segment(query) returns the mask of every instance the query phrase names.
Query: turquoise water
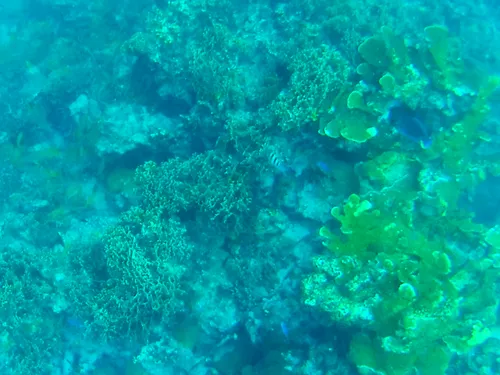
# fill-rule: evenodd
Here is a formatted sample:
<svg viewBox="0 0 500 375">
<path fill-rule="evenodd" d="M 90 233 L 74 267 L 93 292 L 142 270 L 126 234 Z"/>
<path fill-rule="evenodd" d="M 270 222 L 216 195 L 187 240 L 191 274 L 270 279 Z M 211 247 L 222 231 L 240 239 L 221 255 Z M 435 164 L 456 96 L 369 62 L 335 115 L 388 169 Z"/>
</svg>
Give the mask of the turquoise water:
<svg viewBox="0 0 500 375">
<path fill-rule="evenodd" d="M 0 375 L 282 375 L 413 375 L 484 375 L 500 373 L 499 283 L 500 277 L 500 62 L 500 9 L 494 0 L 458 1 L 194 0 L 81 1 L 77 0 L 0 0 Z"/>
</svg>

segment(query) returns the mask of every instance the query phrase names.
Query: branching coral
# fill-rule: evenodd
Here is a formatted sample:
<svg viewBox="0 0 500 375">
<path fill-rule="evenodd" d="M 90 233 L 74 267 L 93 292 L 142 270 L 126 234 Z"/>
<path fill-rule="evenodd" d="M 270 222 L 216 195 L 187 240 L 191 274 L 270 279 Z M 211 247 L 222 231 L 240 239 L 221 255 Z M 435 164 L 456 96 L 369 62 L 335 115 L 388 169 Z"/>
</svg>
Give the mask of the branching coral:
<svg viewBox="0 0 500 375">
<path fill-rule="evenodd" d="M 172 218 L 168 219 L 162 218 L 160 212 L 146 212 L 139 208 L 133 208 L 124 214 L 118 224 L 112 227 L 104 237 L 105 247 L 104 264 L 105 279 L 103 285 L 93 291 L 93 295 L 87 298 L 90 309 L 89 329 L 95 334 L 107 339 L 125 335 L 130 338 L 145 339 L 154 325 L 162 322 L 167 323 L 171 314 L 179 310 L 180 281 L 185 269 L 183 263 L 192 254 L 192 248 L 184 236 L 185 230 L 179 222 Z"/>
<path fill-rule="evenodd" d="M 159 165 L 153 162 L 147 162 L 137 170 L 136 181 L 146 210 L 160 210 L 169 215 L 173 215 L 193 209 L 208 214 L 210 218 L 216 222 L 236 228 L 243 224 L 239 222 L 250 209 L 251 195 L 248 171 L 244 165 L 218 154 L 217 152 L 212 151 L 204 154 L 196 155 L 186 160 L 178 158 L 171 159 Z"/>
<path fill-rule="evenodd" d="M 1 360 L 0 371 L 4 374 L 26 375 L 33 374 L 50 374 L 53 364 L 53 359 L 61 354 L 63 350 L 63 340 L 61 336 L 61 323 L 59 317 L 52 312 L 53 305 L 51 297 L 55 290 L 53 283 L 43 273 L 44 268 L 57 265 L 57 258 L 54 253 L 40 254 L 31 249 L 12 246 L 0 248 L 0 317 L 2 321 L 2 331 L 0 339 Z"/>
<path fill-rule="evenodd" d="M 317 121 L 321 115 L 329 110 L 333 103 L 333 99 L 341 90 L 351 71 L 348 63 L 340 52 L 324 45 L 317 48 L 311 48 L 302 49 L 294 56 L 289 68 L 291 73 L 289 90 L 281 93 L 272 104 L 271 107 L 277 119 L 278 126 L 284 130 L 288 130 L 301 127 L 308 123 Z"/>
<path fill-rule="evenodd" d="M 141 341 L 148 338 L 153 327 L 159 323 L 169 325 L 171 315 L 182 309 L 181 290 L 185 291 L 183 276 L 191 259 L 193 249 L 185 225 L 206 225 L 207 219 L 213 227 L 221 226 L 233 235 L 243 224 L 240 220 L 244 217 L 251 200 L 244 167 L 214 152 L 196 155 L 187 160 L 173 158 L 161 164 L 148 162 L 136 170 L 136 183 L 139 200 L 136 205 L 124 213 L 117 222 L 103 236 L 103 246 L 74 256 L 74 266 L 84 269 L 77 271 L 82 285 L 76 285 L 71 297 L 76 303 L 76 314 L 86 321 L 85 329 L 93 336 L 97 336 L 102 340 L 127 337 Z"/>
</svg>

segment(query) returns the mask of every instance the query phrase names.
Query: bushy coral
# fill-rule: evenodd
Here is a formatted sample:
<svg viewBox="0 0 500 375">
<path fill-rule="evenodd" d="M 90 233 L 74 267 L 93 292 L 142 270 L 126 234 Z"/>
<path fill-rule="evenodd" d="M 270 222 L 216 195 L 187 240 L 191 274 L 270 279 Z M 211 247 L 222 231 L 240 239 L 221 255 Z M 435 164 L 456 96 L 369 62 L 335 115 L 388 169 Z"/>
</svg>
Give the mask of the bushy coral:
<svg viewBox="0 0 500 375">
<path fill-rule="evenodd" d="M 41 254 L 31 247 L 17 244 L 9 246 L 1 246 L 0 251 L 0 317 L 2 321 L 2 332 L 0 336 L 0 371 L 5 374 L 27 375 L 32 374 L 49 374 L 52 368 L 52 362 L 54 358 L 60 355 L 63 349 L 62 326 L 60 318 L 51 312 L 54 308 L 52 297 L 56 289 L 54 279 L 47 276 L 47 267 L 55 267 L 59 262 L 58 256 L 52 252 Z"/>
<path fill-rule="evenodd" d="M 166 215 L 173 215 L 183 212 L 199 211 L 208 215 L 213 222 L 228 225 L 234 229 L 244 224 L 240 221 L 251 208 L 250 204 L 252 199 L 249 183 L 249 172 L 244 165 L 229 157 L 225 158 L 213 151 L 202 154 L 195 155 L 186 160 L 174 158 L 160 164 L 149 162 L 138 168 L 136 175 L 136 181 L 143 204 L 146 210 L 158 210 Z"/>
<path fill-rule="evenodd" d="M 185 228 L 174 218 L 163 218 L 160 211 L 145 211 L 136 206 L 123 214 L 119 222 L 110 228 L 104 236 L 104 253 L 102 257 L 95 259 L 93 269 L 88 268 L 88 272 L 95 272 L 95 268 L 99 269 L 99 275 L 95 276 L 101 279 L 102 285 L 95 285 L 90 295 L 79 297 L 86 300 L 87 307 L 82 306 L 79 314 L 87 320 L 87 330 L 104 340 L 124 336 L 140 340 L 147 338 L 154 326 L 161 323 L 168 324 L 169 317 L 183 307 L 180 301 L 180 282 L 185 269 L 184 263 L 190 258 L 193 248 L 185 236 Z"/>
<path fill-rule="evenodd" d="M 289 89 L 281 92 L 271 105 L 279 127 L 286 131 L 292 129 L 303 127 L 307 124 L 317 122 L 322 115 L 330 110 L 335 97 L 342 89 L 343 84 L 351 72 L 349 65 L 343 56 L 336 50 L 326 45 L 315 48 L 311 47 L 302 49 L 294 55 L 289 67 L 290 73 Z"/>
</svg>

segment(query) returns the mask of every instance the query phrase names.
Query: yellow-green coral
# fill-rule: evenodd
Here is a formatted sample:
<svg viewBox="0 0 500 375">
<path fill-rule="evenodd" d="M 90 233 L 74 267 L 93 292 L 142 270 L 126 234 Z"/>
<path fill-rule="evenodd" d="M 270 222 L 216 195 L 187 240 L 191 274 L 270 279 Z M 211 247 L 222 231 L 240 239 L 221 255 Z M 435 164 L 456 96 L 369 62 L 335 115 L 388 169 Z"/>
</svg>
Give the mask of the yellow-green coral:
<svg viewBox="0 0 500 375">
<path fill-rule="evenodd" d="M 389 66 L 391 62 L 388 53 L 387 49 L 386 44 L 381 38 L 375 37 L 370 37 L 363 42 L 358 48 L 358 51 L 365 61 L 371 65 L 380 68 L 385 68 Z"/>
<path fill-rule="evenodd" d="M 419 373 L 437 375 L 445 373 L 452 352 L 465 351 L 489 338 L 487 326 L 491 321 L 496 303 L 490 292 L 499 275 L 489 271 L 493 261 L 479 264 L 462 260 L 459 273 L 455 268 L 456 253 L 443 236 L 431 236 L 432 231 L 413 209 L 402 202 L 404 195 L 395 194 L 395 199 L 387 206 L 387 200 L 366 199 L 354 194 L 347 199 L 346 204 L 332 208 L 332 216 L 341 223 L 339 234 L 323 226 L 320 232 L 326 246 L 333 254 L 319 257 L 315 261 L 316 272 L 303 281 L 303 288 L 308 304 L 320 307 L 337 323 L 364 329 L 366 334 L 356 335 L 351 344 L 351 358 L 361 371 L 373 371 L 383 374 L 407 375 L 414 367 Z M 428 222 L 433 226 L 443 226 L 453 233 L 458 231 L 459 222 L 442 217 Z M 433 364 L 421 359 L 435 355 Z M 489 237 L 478 229 L 474 233 L 480 237 Z M 483 287 L 479 289 L 474 287 L 479 281 Z M 469 319 L 461 318 L 465 313 Z"/>
<path fill-rule="evenodd" d="M 363 143 L 376 136 L 378 132 L 372 119 L 371 116 L 364 112 L 359 110 L 346 110 L 327 123 L 325 127 L 320 132 L 329 137 L 333 138 L 337 138 L 341 137 L 349 141 L 356 143 Z"/>
<path fill-rule="evenodd" d="M 350 109 L 362 109 L 366 106 L 365 105 L 362 93 L 358 91 L 354 91 L 349 94 L 349 95 L 347 99 L 347 107 Z"/>
<path fill-rule="evenodd" d="M 500 253 L 500 230 L 496 227 L 489 229 L 472 221 L 472 214 L 462 209 L 461 200 L 486 178 L 488 172 L 498 176 L 498 163 L 481 160 L 473 151 L 479 142 L 490 142 L 481 129 L 489 110 L 489 100 L 500 83 L 496 77 L 478 79 L 474 90 L 465 85 L 465 73 L 453 57 L 458 51 L 444 26 L 434 25 L 423 30 L 427 39 L 414 48 L 407 46 L 404 39 L 387 28 L 360 44 L 358 51 L 363 62 L 356 68 L 360 81 L 346 87 L 337 97 L 335 111 L 320 120 L 320 133 L 333 138 L 341 138 L 358 143 L 366 142 L 371 131 L 378 136 L 371 141 L 367 160 L 357 164 L 355 169 L 360 181 L 359 193 L 351 195 L 344 204 L 334 207 L 330 213 L 340 226 L 327 225 L 319 230 L 329 254 L 315 258 L 314 264 L 316 271 L 303 281 L 303 289 L 307 304 L 322 309 L 336 323 L 362 330 L 352 340 L 350 357 L 361 372 L 388 375 L 405 375 L 413 373 L 439 375 L 445 373 L 452 353 L 466 353 L 476 346 L 481 345 L 491 336 L 491 328 L 496 324 L 498 300 L 495 287 L 499 281 Z M 408 152 L 389 121 L 378 121 L 380 115 L 386 115 L 394 98 L 419 113 L 437 112 L 440 125 L 432 126 L 433 144 L 430 148 Z M 460 96 L 462 107 L 449 103 Z M 469 257 L 469 251 L 474 251 L 476 259 Z"/>
<path fill-rule="evenodd" d="M 489 98 L 500 85 L 500 77 L 492 76 L 488 78 L 479 91 L 472 106 L 466 113 L 461 120 L 457 121 L 448 131 L 442 133 L 437 139 L 435 146 L 440 152 L 446 170 L 451 174 L 464 173 L 468 173 L 473 166 L 471 158 L 473 149 L 481 139 L 480 127 L 484 122 L 490 110 L 488 103 Z"/>
<path fill-rule="evenodd" d="M 429 43 L 429 51 L 433 58 L 435 63 L 442 72 L 446 72 L 449 68 L 448 67 L 449 41 L 448 29 L 441 25 L 430 25 L 432 26 L 427 26 L 424 30 Z"/>
<path fill-rule="evenodd" d="M 428 349 L 421 353 L 399 353 L 384 351 L 380 346 L 376 339 L 370 337 L 366 334 L 361 333 L 354 336 L 351 344 L 350 357 L 353 362 L 358 364 L 358 368 L 361 374 L 376 374 L 405 375 L 414 373 L 414 369 L 418 369 L 418 373 L 424 375 L 429 375 L 444 374 L 448 366 L 450 356 L 446 349 L 442 346 L 436 346 Z"/>
<path fill-rule="evenodd" d="M 379 80 L 379 83 L 381 87 L 382 87 L 384 91 L 390 94 L 394 93 L 394 91 L 396 86 L 396 82 L 394 76 L 389 73 L 385 73 Z"/>
</svg>

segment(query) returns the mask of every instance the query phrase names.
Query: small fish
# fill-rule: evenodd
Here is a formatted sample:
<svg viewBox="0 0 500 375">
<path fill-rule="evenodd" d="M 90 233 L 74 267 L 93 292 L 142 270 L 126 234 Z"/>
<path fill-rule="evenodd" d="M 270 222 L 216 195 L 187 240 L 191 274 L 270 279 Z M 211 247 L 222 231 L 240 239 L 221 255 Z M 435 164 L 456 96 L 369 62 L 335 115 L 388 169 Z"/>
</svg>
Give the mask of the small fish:
<svg viewBox="0 0 500 375">
<path fill-rule="evenodd" d="M 83 328 L 85 325 L 85 323 L 81 320 L 79 318 L 73 317 L 68 317 L 66 321 L 67 323 L 70 327 L 79 328 Z"/>
<path fill-rule="evenodd" d="M 322 161 L 318 161 L 316 164 L 317 166 L 323 173 L 328 174 L 330 172 L 330 168 L 328 164 L 326 162 Z"/>
<path fill-rule="evenodd" d="M 287 326 L 285 322 L 281 322 L 280 325 L 282 332 L 288 342 L 289 336 L 289 331 Z"/>
<path fill-rule="evenodd" d="M 277 168 L 283 167 L 282 166 L 284 162 L 283 158 L 277 153 L 277 152 L 273 151 L 269 153 L 269 160 L 273 166 L 274 166 Z"/>
<path fill-rule="evenodd" d="M 280 154 L 275 151 L 271 151 L 269 154 L 269 161 L 279 172 L 284 173 L 288 171 L 288 167 L 286 166 L 285 159 Z"/>
<path fill-rule="evenodd" d="M 423 122 L 421 114 L 417 111 L 410 108 L 406 105 L 398 101 L 395 101 L 389 105 L 388 113 L 386 118 L 391 125 L 403 136 L 419 144 L 424 148 L 428 148 L 432 143 L 431 128 Z"/>
</svg>

